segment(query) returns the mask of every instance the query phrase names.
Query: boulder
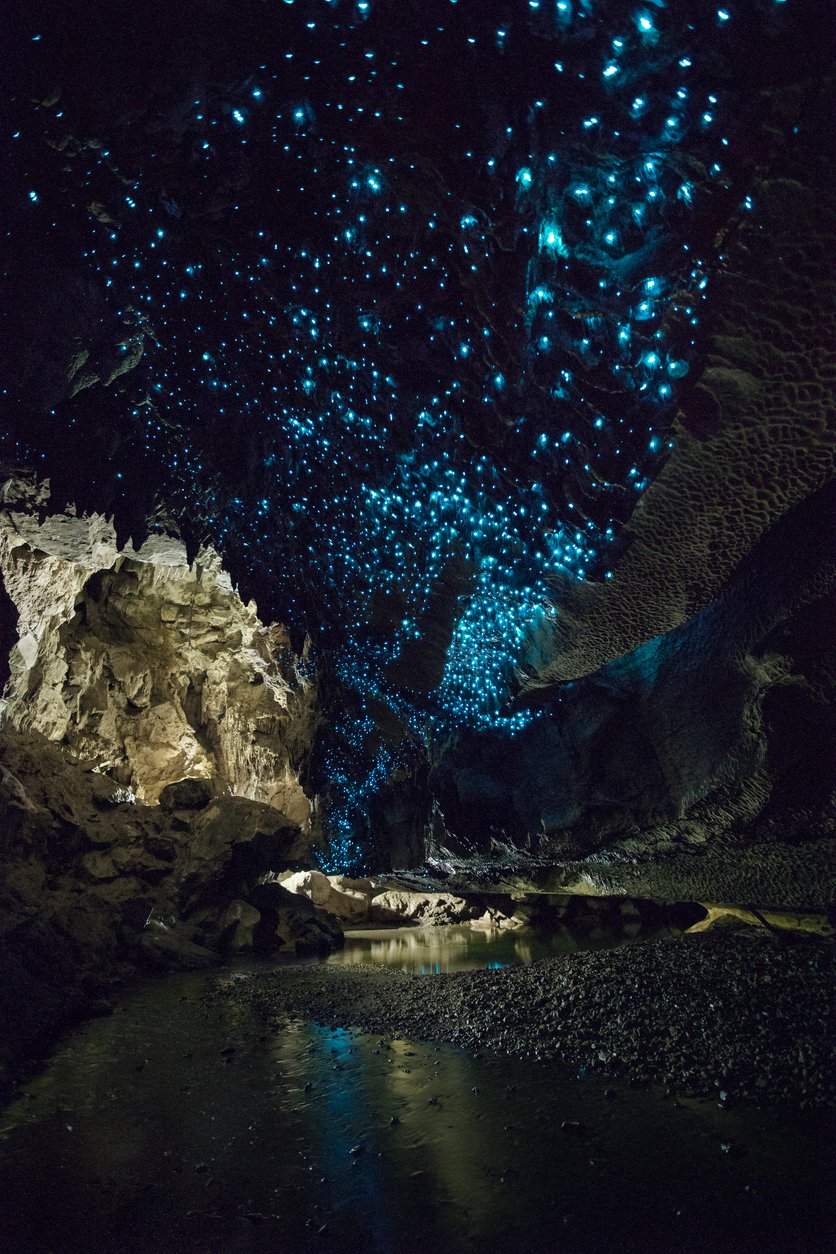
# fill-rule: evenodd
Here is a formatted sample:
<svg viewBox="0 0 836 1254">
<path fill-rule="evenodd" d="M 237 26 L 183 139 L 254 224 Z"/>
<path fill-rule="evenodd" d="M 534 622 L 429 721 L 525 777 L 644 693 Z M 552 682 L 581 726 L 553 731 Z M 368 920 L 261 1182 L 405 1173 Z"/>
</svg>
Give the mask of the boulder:
<svg viewBox="0 0 836 1254">
<path fill-rule="evenodd" d="M 329 912 L 347 924 L 359 925 L 369 920 L 370 914 L 370 901 L 368 897 L 359 893 L 342 892 L 334 888 L 329 898 L 326 907 Z"/>
<path fill-rule="evenodd" d="M 445 892 L 425 893 L 390 889 L 373 898 L 370 907 L 370 919 L 374 922 L 396 924 L 403 921 L 432 925 L 466 922 L 477 916 L 478 910 L 464 899 Z"/>
<path fill-rule="evenodd" d="M 294 893 L 287 889 L 285 882 L 279 882 L 272 879 L 254 886 L 247 893 L 247 899 L 258 909 L 264 913 L 275 913 L 285 910 L 293 911 L 306 918 L 315 915 L 318 906 L 306 895 Z"/>
<path fill-rule="evenodd" d="M 191 830 L 179 873 L 178 910 L 182 913 L 226 897 L 247 896 L 247 890 L 255 885 L 262 875 L 300 859 L 307 850 L 308 840 L 300 828 L 279 811 L 265 804 L 240 797 L 218 797 L 198 814 Z"/>
<path fill-rule="evenodd" d="M 470 924 L 474 929 L 486 931 L 497 930 L 516 930 L 531 926 L 532 920 L 535 914 L 535 908 L 527 903 L 517 907 L 513 913 L 508 913 L 497 907 L 492 905 L 487 906 L 483 914 Z"/>
<path fill-rule="evenodd" d="M 344 941 L 342 928 L 338 918 L 318 908 L 308 896 L 302 893 L 294 893 L 275 880 L 254 886 L 248 897 L 261 914 L 261 921 L 254 934 L 254 946 L 264 951 L 280 950 L 283 955 L 311 956 L 329 952 L 342 947 Z"/>
<path fill-rule="evenodd" d="M 168 785 L 160 791 L 159 804 L 167 811 L 181 810 L 200 810 L 209 805 L 215 793 L 215 786 L 211 780 L 203 778 L 190 777 Z"/>
<path fill-rule="evenodd" d="M 273 937 L 283 955 L 312 956 L 330 953 L 342 947 L 344 940 L 343 933 L 338 921 L 332 916 L 320 913 L 307 918 L 300 916 L 297 912 L 285 911 L 279 917 L 273 932 Z"/>
<path fill-rule="evenodd" d="M 283 879 L 283 886 L 291 892 L 308 897 L 313 903 L 347 923 L 359 924 L 368 920 L 371 898 L 375 891 L 372 879 L 357 880 L 346 877 L 335 876 L 329 877 L 318 871 L 302 871 Z"/>
<path fill-rule="evenodd" d="M 306 870 L 290 875 L 282 880 L 282 885 L 285 890 L 295 894 L 303 895 L 311 900 L 315 905 L 326 907 L 332 894 L 332 885 L 328 876 L 321 872 L 314 870 Z"/>
<path fill-rule="evenodd" d="M 261 920 L 261 913 L 252 905 L 240 899 L 231 902 L 221 917 L 222 945 L 233 953 L 253 950 L 254 930 Z"/>
<path fill-rule="evenodd" d="M 340 875 L 327 877 L 333 888 L 339 892 L 365 896 L 371 898 L 381 891 L 380 882 L 368 877 L 358 878 Z"/>
</svg>

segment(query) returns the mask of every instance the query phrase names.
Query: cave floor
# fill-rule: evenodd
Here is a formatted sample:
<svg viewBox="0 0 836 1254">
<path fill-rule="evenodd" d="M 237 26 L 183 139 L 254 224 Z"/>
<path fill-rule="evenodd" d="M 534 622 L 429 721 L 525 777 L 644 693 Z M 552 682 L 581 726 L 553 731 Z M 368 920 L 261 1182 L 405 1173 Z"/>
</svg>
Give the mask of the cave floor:
<svg viewBox="0 0 836 1254">
<path fill-rule="evenodd" d="M 828 1202 L 830 1119 L 826 1112 L 685 1099 L 572 1070 L 558 1063 L 368 1035 L 292 1018 L 277 1033 L 245 1002 L 217 995 L 230 980 L 229 971 L 163 977 L 133 989 L 110 1017 L 94 1020 L 69 1033 L 0 1119 L 0 1248 L 22 1254 L 83 1250 L 225 1254 L 229 1251 L 415 1252 L 506 1251 L 702 1251 L 716 1247 L 744 1251 L 819 1251 L 831 1247 L 836 1217 Z"/>
</svg>

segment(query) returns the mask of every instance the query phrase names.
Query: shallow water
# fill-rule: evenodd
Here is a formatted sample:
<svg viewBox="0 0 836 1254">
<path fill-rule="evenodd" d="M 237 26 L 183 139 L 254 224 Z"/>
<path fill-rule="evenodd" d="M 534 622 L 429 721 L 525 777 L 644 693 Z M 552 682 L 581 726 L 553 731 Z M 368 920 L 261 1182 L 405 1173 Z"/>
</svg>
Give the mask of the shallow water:
<svg viewBox="0 0 836 1254">
<path fill-rule="evenodd" d="M 344 949 L 330 956 L 326 962 L 339 965 L 373 962 L 424 975 L 473 969 L 498 968 L 510 965 L 531 963 L 552 956 L 571 953 L 583 949 L 609 947 L 627 942 L 624 933 L 599 929 L 590 934 L 573 933 L 564 927 L 557 932 L 547 933 L 528 928 L 515 931 L 483 931 L 464 924 L 433 927 L 410 927 L 381 930 L 356 930 L 346 933 Z"/>
<path fill-rule="evenodd" d="M 14 1104 L 0 1115 L 0 1248 L 25 1254 L 65 1251 L 171 1252 L 288 1251 L 389 1254 L 514 1250 L 524 1254 L 552 1251 L 704 1251 L 721 1244 L 736 1251 L 821 1251 L 831 1244 L 833 1215 L 827 1213 L 827 1127 L 823 1116 L 672 1100 L 655 1091 L 635 1089 L 576 1074 L 555 1063 L 472 1055 L 457 1048 L 378 1039 L 297 1021 L 272 1036 L 255 1016 L 225 1000 L 206 1005 L 203 995 L 219 981 L 260 978 L 256 969 L 172 976 L 136 988 L 111 1017 L 90 1022 L 68 1036 Z"/>
</svg>

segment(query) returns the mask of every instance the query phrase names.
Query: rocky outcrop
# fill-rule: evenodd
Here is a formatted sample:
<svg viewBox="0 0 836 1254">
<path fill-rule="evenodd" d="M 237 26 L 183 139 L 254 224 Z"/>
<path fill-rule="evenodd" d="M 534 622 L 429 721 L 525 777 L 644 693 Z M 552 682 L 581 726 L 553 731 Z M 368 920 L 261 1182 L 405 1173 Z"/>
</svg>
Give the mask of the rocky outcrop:
<svg viewBox="0 0 836 1254">
<path fill-rule="evenodd" d="M 445 882 L 416 877 L 402 879 L 383 877 L 355 879 L 343 876 L 327 876 L 318 871 L 287 872 L 279 876 L 282 887 L 305 897 L 340 920 L 347 930 L 436 927 L 464 924 L 477 931 L 512 931 L 531 927 L 547 934 L 559 934 L 572 943 L 584 938 L 596 943 L 621 934 L 630 940 L 641 932 L 652 934 L 662 930 L 681 932 L 706 916 L 706 908 L 692 901 L 671 901 L 667 904 L 638 897 L 628 898 L 618 886 L 605 898 L 588 879 L 577 878 L 568 891 L 552 891 L 543 879 L 534 892 L 527 891 L 523 876 L 516 885 L 506 884 L 504 893 L 479 891 L 477 871 L 476 886 L 468 885 L 465 874 Z M 799 916 L 768 916 L 782 926 L 799 927 Z"/>
<path fill-rule="evenodd" d="M 23 734 L 5 729 L 0 738 L 0 1069 L 31 1049 L 68 1017 L 95 1009 L 113 980 L 137 969 L 204 966 L 228 953 L 249 950 L 287 954 L 325 953 L 343 943 L 340 923 L 307 900 L 264 880 L 307 862 L 309 839 L 296 822 L 266 803 L 211 790 L 206 780 L 184 780 L 165 789 L 161 805 L 145 805 L 111 777 L 72 760 L 65 750 L 34 733 Z"/>
<path fill-rule="evenodd" d="M 327 876 L 317 871 L 304 871 L 282 877 L 283 887 L 293 893 L 301 894 L 348 925 L 358 926 L 369 925 L 440 925 L 475 920 L 480 910 L 471 902 L 461 897 L 432 888 L 418 891 L 395 880 L 369 878 L 357 879 L 344 876 Z"/>
<path fill-rule="evenodd" d="M 403 922 L 418 923 L 425 926 L 470 921 L 479 913 L 469 901 L 449 893 L 441 892 L 428 894 L 391 887 L 372 900 L 371 915 L 374 921 L 385 923 Z"/>
<path fill-rule="evenodd" d="M 204 549 L 190 565 L 182 543 L 164 535 L 151 535 L 139 550 L 118 547 L 112 524 L 103 518 L 44 513 L 48 495 L 28 482 L 7 481 L 0 513 L 0 577 L 18 612 L 18 637 L 11 654 L 11 679 L 4 696 L 5 722 L 23 732 L 37 732 L 105 771 L 145 802 L 155 802 L 166 785 L 187 776 L 216 780 L 237 794 L 277 807 L 296 823 L 307 824 L 312 809 L 300 779 L 312 746 L 318 715 L 308 653 L 296 654 L 281 626 L 262 626 L 253 603 L 244 606 L 214 552 Z"/>
<path fill-rule="evenodd" d="M 0 491 L 0 626 L 11 639 L 0 736 L 0 995 L 6 1014 L 2 1066 L 75 1011 L 88 1010 L 114 976 L 140 968 L 194 967 L 217 961 L 224 953 L 249 951 L 303 954 L 329 951 L 341 942 L 341 924 L 304 898 L 261 880 L 278 872 L 310 865 L 311 805 L 302 783 L 318 720 L 317 694 L 307 650 L 296 653 L 282 627 L 262 625 L 253 604 L 244 605 L 212 550 L 203 550 L 189 563 L 183 544 L 166 534 L 152 534 L 139 549 L 120 545 L 108 519 L 48 512 L 48 487 L 12 475 Z"/>
<path fill-rule="evenodd" d="M 281 878 L 282 886 L 289 892 L 303 896 L 340 919 L 346 924 L 357 926 L 367 923 L 370 918 L 370 907 L 375 891 L 382 892 L 382 888 L 376 888 L 374 879 L 356 879 L 340 876 L 327 876 L 319 871 L 302 871 Z"/>
</svg>

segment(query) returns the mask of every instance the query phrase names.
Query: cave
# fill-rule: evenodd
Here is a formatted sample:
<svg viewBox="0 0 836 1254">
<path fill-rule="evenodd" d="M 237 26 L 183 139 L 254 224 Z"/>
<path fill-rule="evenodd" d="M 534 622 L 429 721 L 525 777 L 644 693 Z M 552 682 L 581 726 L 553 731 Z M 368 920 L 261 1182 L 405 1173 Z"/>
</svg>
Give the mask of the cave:
<svg viewBox="0 0 836 1254">
<path fill-rule="evenodd" d="M 11 1253 L 506 1254 L 818 1253 L 833 1244 L 834 964 L 836 813 L 836 495 L 833 84 L 828 5 L 811 0 L 190 0 L 8 0 L 0 14 L 4 166 L 0 274 L 0 1249 Z"/>
</svg>

